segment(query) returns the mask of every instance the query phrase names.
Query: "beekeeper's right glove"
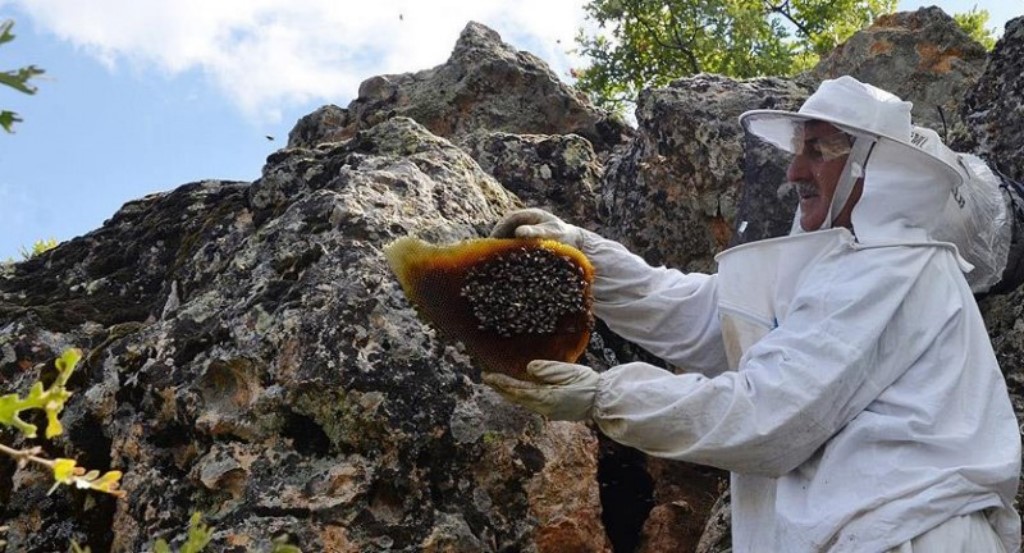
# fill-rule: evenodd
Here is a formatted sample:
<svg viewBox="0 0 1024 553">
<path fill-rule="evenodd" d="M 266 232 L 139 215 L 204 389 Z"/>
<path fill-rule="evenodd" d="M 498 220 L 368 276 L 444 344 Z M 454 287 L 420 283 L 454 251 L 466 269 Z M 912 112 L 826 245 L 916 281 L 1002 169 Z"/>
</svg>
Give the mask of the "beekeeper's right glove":
<svg viewBox="0 0 1024 553">
<path fill-rule="evenodd" d="M 554 420 L 580 421 L 590 419 L 600 378 L 597 372 L 587 366 L 548 360 L 534 360 L 528 364 L 526 370 L 537 382 L 520 380 L 503 374 L 488 372 L 482 373 L 482 380 L 509 401 L 523 406 L 530 410 Z"/>
<path fill-rule="evenodd" d="M 493 238 L 538 238 L 555 240 L 569 245 L 582 250 L 584 239 L 584 231 L 580 228 L 566 223 L 556 216 L 544 210 L 533 208 L 512 211 L 502 218 L 493 229 L 490 235 Z"/>
</svg>

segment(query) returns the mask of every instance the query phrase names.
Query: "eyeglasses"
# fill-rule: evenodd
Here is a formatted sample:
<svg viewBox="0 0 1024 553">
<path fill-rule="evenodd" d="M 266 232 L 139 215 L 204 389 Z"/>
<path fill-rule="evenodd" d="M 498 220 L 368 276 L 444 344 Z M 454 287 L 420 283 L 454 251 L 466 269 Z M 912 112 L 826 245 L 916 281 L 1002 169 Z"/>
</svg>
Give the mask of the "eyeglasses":
<svg viewBox="0 0 1024 553">
<path fill-rule="evenodd" d="M 829 161 L 837 159 L 849 154 L 852 150 L 853 136 L 841 131 L 821 136 L 805 138 L 805 132 L 801 129 L 795 132 L 793 138 L 793 151 L 796 156 L 804 156 L 813 161 Z"/>
</svg>

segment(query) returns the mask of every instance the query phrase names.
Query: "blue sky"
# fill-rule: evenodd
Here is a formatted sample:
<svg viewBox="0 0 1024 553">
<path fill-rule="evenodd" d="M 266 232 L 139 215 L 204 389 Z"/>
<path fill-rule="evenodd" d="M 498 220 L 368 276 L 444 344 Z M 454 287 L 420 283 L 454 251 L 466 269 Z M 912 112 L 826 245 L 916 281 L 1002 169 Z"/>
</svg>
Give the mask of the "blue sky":
<svg viewBox="0 0 1024 553">
<path fill-rule="evenodd" d="M 380 74 L 418 71 L 444 62 L 467 20 L 477 20 L 497 30 L 507 42 L 538 55 L 566 80 L 569 68 L 584 62 L 566 53 L 583 21 L 582 0 L 379 0 L 355 4 L 323 0 L 0 0 L 0 19 L 14 18 L 16 39 L 0 48 L 0 66 L 4 71 L 32 63 L 46 70 L 34 97 L 0 89 L 0 107 L 18 112 L 24 118 L 13 135 L 0 134 L 0 260 L 20 257 L 19 250 L 42 238 L 65 240 L 94 230 L 126 201 L 202 179 L 255 180 L 267 155 L 284 145 L 295 120 L 328 102 L 346 107 L 363 79 Z M 901 11 L 935 3 L 950 13 L 964 12 L 976 5 L 991 12 L 990 25 L 1000 31 L 1007 20 L 1024 13 L 1024 0 L 948 0 L 936 2 L 899 1 Z"/>
</svg>

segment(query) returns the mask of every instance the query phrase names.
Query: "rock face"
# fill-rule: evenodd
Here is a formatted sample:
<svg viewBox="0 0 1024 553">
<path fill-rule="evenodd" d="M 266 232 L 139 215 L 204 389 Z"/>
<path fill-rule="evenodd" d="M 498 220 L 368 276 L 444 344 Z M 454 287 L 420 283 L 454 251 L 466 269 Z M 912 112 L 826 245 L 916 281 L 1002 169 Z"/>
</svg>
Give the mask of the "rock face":
<svg viewBox="0 0 1024 553">
<path fill-rule="evenodd" d="M 407 118 L 392 118 L 343 143 L 319 150 L 289 149 L 270 156 L 261 179 L 250 185 L 206 181 L 128 204 L 100 230 L 17 267 L 0 282 L 0 344 L 4 387 L 23 385 L 39 376 L 33 368 L 72 344 L 88 347 L 88 359 L 65 417 L 69 438 L 55 444 L 55 454 L 75 456 L 90 467 L 123 469 L 129 499 L 121 504 L 102 496 L 91 508 L 77 492 L 48 495 L 8 463 L 0 465 L 0 490 L 10 551 L 63 551 L 71 537 L 100 551 L 141 551 L 156 537 L 181 537 L 191 509 L 202 509 L 215 527 L 218 551 L 260 550 L 281 532 L 308 551 L 608 551 L 600 519 L 595 436 L 583 424 L 548 424 L 506 403 L 482 384 L 461 349 L 438 340 L 410 309 L 381 255 L 382 244 L 411 232 L 439 242 L 475 237 L 518 202 L 461 151 Z"/>
<path fill-rule="evenodd" d="M 969 90 L 963 103 L 963 117 L 967 122 L 972 138 L 977 142 L 977 152 L 996 168 L 1017 181 L 1024 181 L 1024 119 L 1021 115 L 1024 104 L 1024 87 L 1019 76 L 1024 72 L 1024 17 L 1019 17 L 1007 23 L 1002 39 L 997 44 L 990 56 L 984 72 L 973 88 Z"/>
<path fill-rule="evenodd" d="M 591 226 L 597 221 L 597 195 L 603 168 L 589 141 L 577 135 L 519 135 L 504 133 L 474 133 L 458 143 L 484 170 L 529 206 L 543 208 L 567 220 Z"/>
<path fill-rule="evenodd" d="M 742 112 L 752 109 L 794 109 L 808 92 L 805 87 L 781 79 L 767 78 L 740 82 L 715 75 L 700 75 L 692 78 L 676 80 L 668 88 L 644 91 L 640 96 L 637 109 L 638 137 L 624 154 L 609 161 L 603 188 L 601 205 L 605 234 L 621 242 L 652 264 L 673 266 L 688 271 L 714 272 L 713 256 L 734 242 L 738 205 L 744 178 L 743 132 L 737 120 Z M 753 203 L 778 203 L 773 192 L 770 196 L 748 195 Z M 759 219 L 758 208 L 752 205 L 743 212 L 750 219 Z M 777 187 L 782 180 L 769 184 Z"/>
<path fill-rule="evenodd" d="M 977 80 L 984 68 L 986 53 L 983 47 L 963 32 L 953 19 L 939 8 L 935 6 L 911 12 L 903 12 L 880 17 L 870 27 L 858 32 L 821 61 L 807 76 L 814 82 L 847 74 L 891 92 L 914 104 L 912 117 L 917 124 L 929 127 L 947 137 L 946 142 L 954 144 L 963 138 L 965 130 L 960 115 L 960 104 L 965 94 Z"/>
<path fill-rule="evenodd" d="M 631 134 L 629 127 L 593 107 L 583 94 L 562 83 L 543 61 L 528 52 L 517 51 L 503 42 L 497 33 L 480 24 L 470 23 L 463 31 L 449 60 L 443 65 L 413 74 L 383 75 L 370 78 L 361 84 L 357 98 L 344 111 L 344 117 L 331 117 L 331 124 L 323 127 L 326 139 L 347 138 L 360 129 L 368 128 L 390 117 L 403 116 L 413 118 L 438 136 L 454 139 L 482 130 L 529 134 L 578 134 L 588 139 L 596 149 L 606 150 L 618 144 Z M 288 142 L 290 147 L 309 139 L 298 136 Z"/>
<path fill-rule="evenodd" d="M 414 314 L 380 252 L 384 244 L 408 234 L 439 243 L 485 235 L 504 212 L 526 205 L 541 207 L 621 241 L 652 263 L 712 272 L 714 254 L 733 244 L 787 233 L 794 201 L 776 194 L 786 165 L 778 153 L 744 136 L 736 118 L 742 111 L 758 108 L 795 109 L 816 85 L 812 78 L 735 80 L 702 74 L 641 95 L 635 134 L 593 110 L 533 56 L 510 49 L 489 29 L 470 23 L 447 64 L 420 73 L 370 78 L 348 109 L 328 105 L 298 121 L 286 148 L 269 156 L 260 179 L 252 183 L 201 181 L 128 203 L 99 229 L 30 260 L 0 269 L 0 394 L 52 375 L 52 359 L 67 347 L 82 347 L 87 358 L 69 385 L 75 391 L 62 418 L 67 434 L 43 446 L 48 457 L 74 457 L 88 468 L 125 470 L 126 501 L 66 489 L 47 496 L 48 477 L 0 457 L 0 526 L 12 552 L 65 551 L 71 538 L 98 551 L 144 551 L 160 536 L 180 546 L 190 512 L 201 509 L 215 529 L 215 551 L 268 551 L 271 538 L 286 534 L 305 551 L 548 552 L 729 551 L 729 510 L 722 472 L 645 456 L 600 436 L 584 423 L 552 423 L 505 402 L 484 385 L 461 347 L 441 339 Z M 1024 18 L 1012 22 L 982 76 L 961 103 L 974 55 L 931 9 L 884 19 L 820 66 L 892 76 L 924 105 L 960 106 L 979 151 L 1012 176 L 1024 176 L 1019 123 Z M 1024 412 L 1024 343 L 1020 289 L 981 302 L 1018 413 Z M 582 361 L 600 371 L 643 355 L 600 324 Z M 1 441 L 21 448 L 30 444 L 6 434 Z"/>
<path fill-rule="evenodd" d="M 1024 432 L 1024 322 L 1024 287 L 1020 287 L 1008 294 L 991 296 L 983 300 L 980 304 L 997 358 L 1006 378 L 1008 387 L 1015 411 L 1022 425 L 1022 432 Z M 1016 501 L 1019 512 L 1024 506 L 1024 485 L 1017 493 Z"/>
<path fill-rule="evenodd" d="M 1003 36 L 991 54 L 984 73 L 964 101 L 963 114 L 973 137 L 977 143 L 977 154 L 985 159 L 991 166 L 1016 181 L 1024 181 L 1024 122 L 1019 115 L 1024 107 L 1024 74 L 1021 70 L 1024 60 L 1024 16 L 1008 22 Z M 1024 236 L 1018 220 L 1014 233 L 1015 246 L 1011 252 L 1004 278 L 997 291 L 1008 295 L 992 295 L 980 303 L 997 357 L 1004 372 L 1018 418 L 1024 421 L 1024 335 L 1022 304 L 1023 288 L 1008 288 L 1005 283 L 1023 281 L 1024 264 L 1019 245 Z M 1017 495 L 1018 511 L 1024 504 L 1024 486 Z"/>
</svg>

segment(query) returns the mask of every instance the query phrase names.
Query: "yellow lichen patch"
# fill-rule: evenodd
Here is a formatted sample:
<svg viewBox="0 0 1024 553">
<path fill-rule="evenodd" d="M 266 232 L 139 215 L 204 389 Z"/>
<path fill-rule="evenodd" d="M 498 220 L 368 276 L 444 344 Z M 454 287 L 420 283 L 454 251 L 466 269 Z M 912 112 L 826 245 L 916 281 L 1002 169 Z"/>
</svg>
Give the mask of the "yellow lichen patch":
<svg viewBox="0 0 1024 553">
<path fill-rule="evenodd" d="M 385 254 L 405 293 L 422 318 L 451 338 L 461 341 L 480 368 L 526 380 L 525 366 L 533 359 L 546 359 L 575 362 L 586 348 L 593 325 L 591 286 L 595 270 L 578 249 L 555 241 L 532 239 L 476 239 L 445 246 L 433 245 L 412 237 L 404 237 L 387 246 Z"/>
</svg>

